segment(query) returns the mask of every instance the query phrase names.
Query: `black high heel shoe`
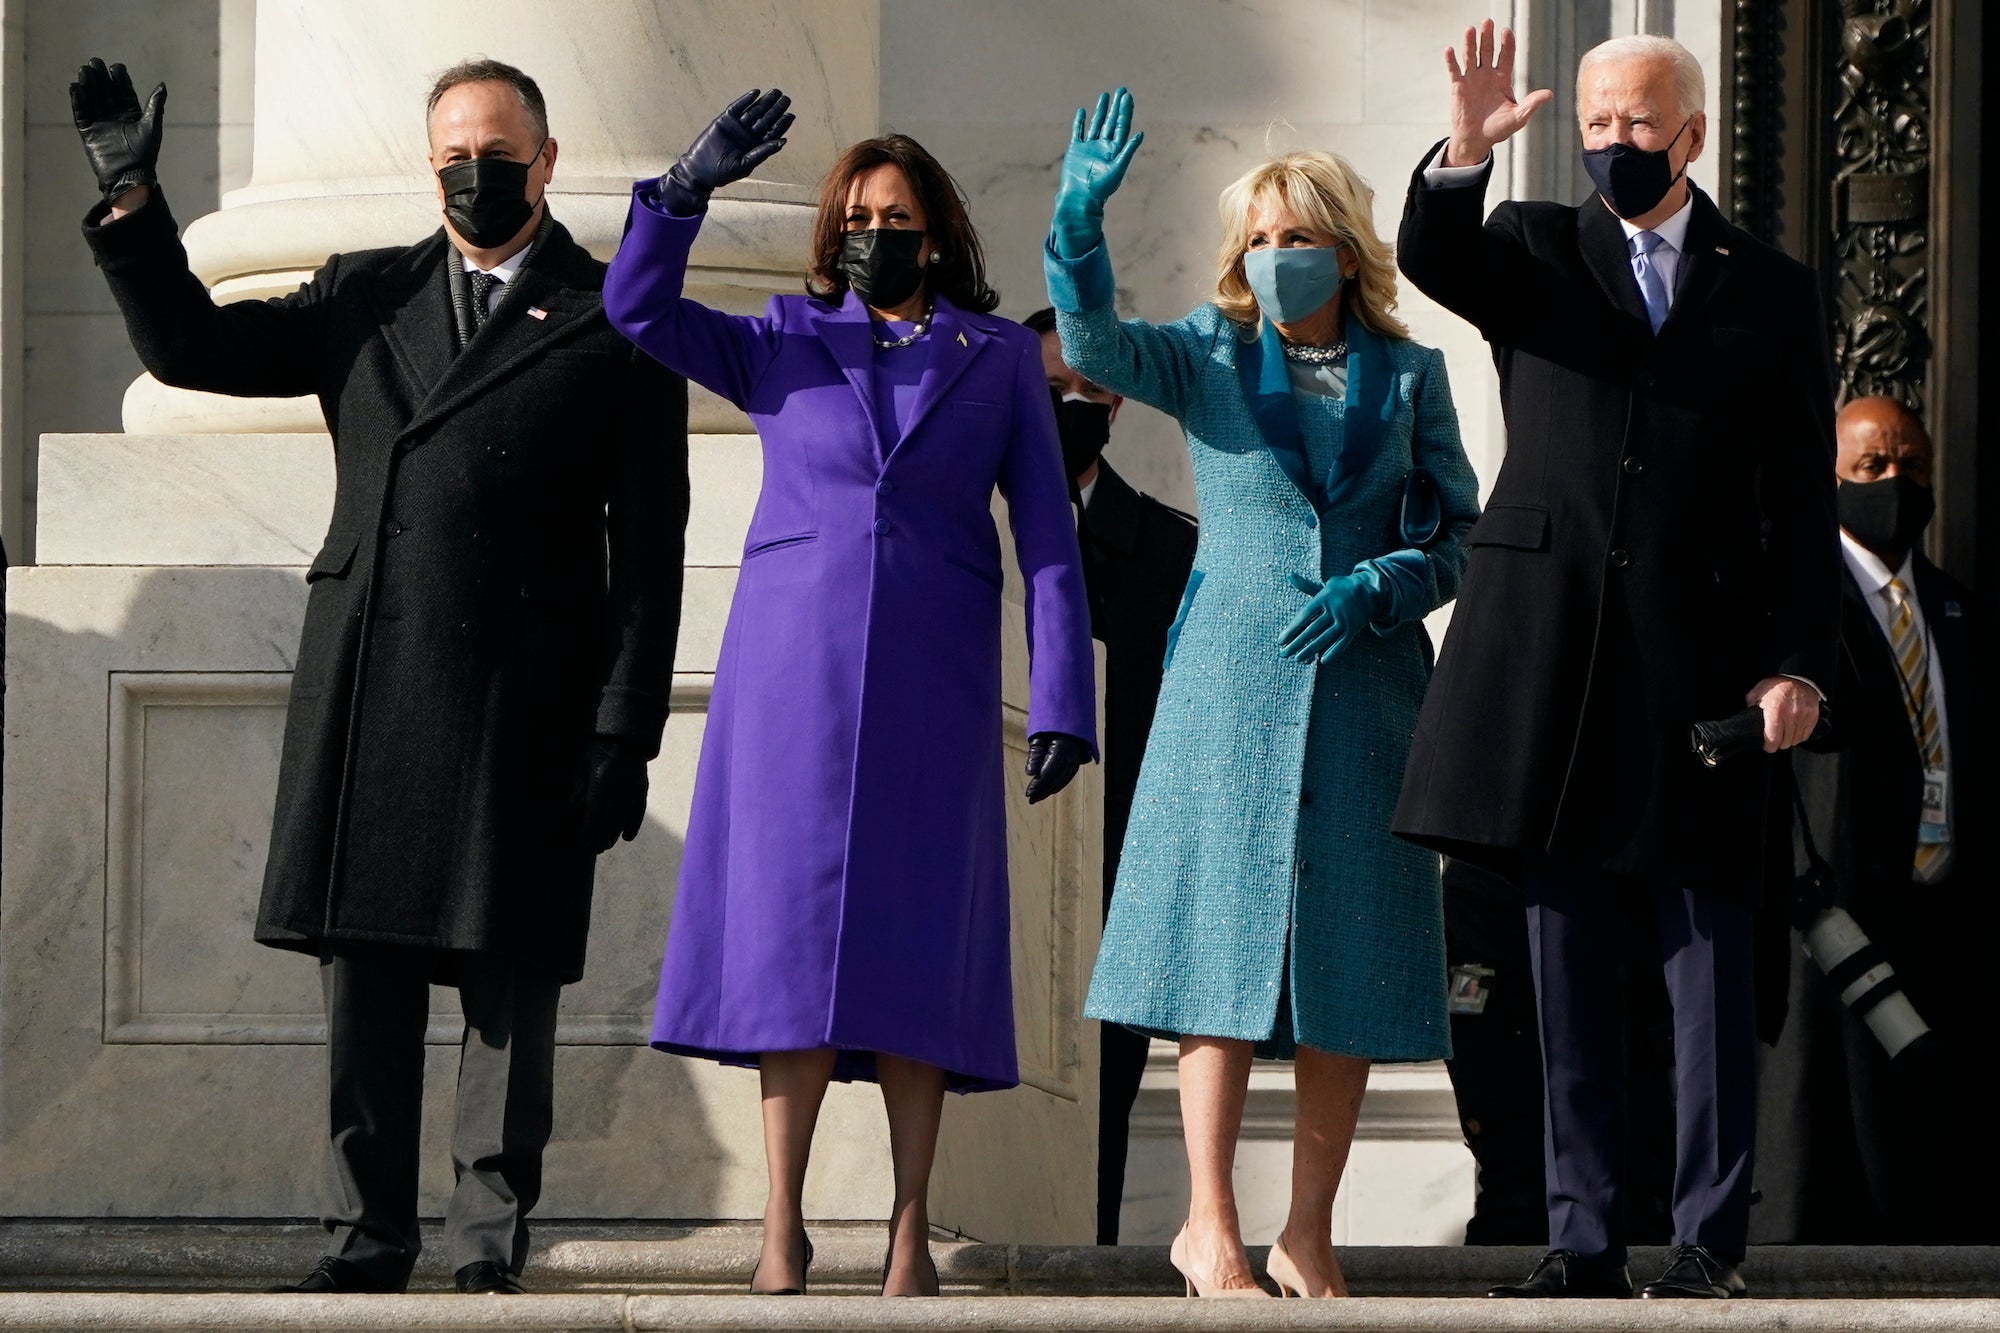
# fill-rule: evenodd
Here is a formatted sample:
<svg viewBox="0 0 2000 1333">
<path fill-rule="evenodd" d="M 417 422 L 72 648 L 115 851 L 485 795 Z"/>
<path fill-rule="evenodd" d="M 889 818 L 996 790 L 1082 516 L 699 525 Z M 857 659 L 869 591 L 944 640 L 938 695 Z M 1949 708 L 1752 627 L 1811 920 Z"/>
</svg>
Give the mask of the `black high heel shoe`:
<svg viewBox="0 0 2000 1333">
<path fill-rule="evenodd" d="M 759 1291 L 756 1286 L 756 1270 L 754 1267 L 750 1283 L 750 1294 L 755 1295 L 786 1296 L 804 1295 L 806 1291 L 805 1279 L 814 1257 L 814 1250 L 809 1234 L 802 1233 L 804 1255 L 801 1273 L 801 1286 L 783 1288 L 766 1291 Z"/>
</svg>

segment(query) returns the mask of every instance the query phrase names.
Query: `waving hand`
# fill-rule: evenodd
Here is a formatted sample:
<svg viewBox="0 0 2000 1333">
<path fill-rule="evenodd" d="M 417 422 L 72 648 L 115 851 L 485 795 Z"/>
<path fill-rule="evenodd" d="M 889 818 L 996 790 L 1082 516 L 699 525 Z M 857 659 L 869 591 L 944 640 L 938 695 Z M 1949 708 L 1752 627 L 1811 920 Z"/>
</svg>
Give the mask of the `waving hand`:
<svg viewBox="0 0 2000 1333">
<path fill-rule="evenodd" d="M 1134 103 L 1128 91 L 1121 87 L 1114 93 L 1101 93 L 1093 112 L 1077 111 L 1070 145 L 1064 156 L 1051 236 L 1058 256 L 1070 259 L 1079 258 L 1101 242 L 1103 206 L 1119 186 L 1144 136 L 1132 131 Z"/>
</svg>

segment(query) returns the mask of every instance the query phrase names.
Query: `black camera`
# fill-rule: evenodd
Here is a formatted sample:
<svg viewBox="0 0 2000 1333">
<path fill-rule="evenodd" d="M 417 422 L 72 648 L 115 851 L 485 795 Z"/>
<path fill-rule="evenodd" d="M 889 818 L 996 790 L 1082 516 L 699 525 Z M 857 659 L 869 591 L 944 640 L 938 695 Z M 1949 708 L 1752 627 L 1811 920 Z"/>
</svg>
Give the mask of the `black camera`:
<svg viewBox="0 0 2000 1333">
<path fill-rule="evenodd" d="M 1808 862 L 1807 872 L 1795 878 L 1787 914 L 1803 938 L 1805 950 L 1849 1012 L 1865 1024 L 1892 1061 L 1924 1048 L 1931 1030 L 1903 992 L 1888 958 L 1845 910 L 1835 905 L 1833 871 L 1815 847 L 1803 805 L 1794 786 L 1793 798 Z M 1694 724 L 1690 737 L 1692 748 L 1706 766 L 1715 767 L 1732 757 L 1763 745 L 1762 710 L 1753 706 L 1727 719 Z M 1824 739 L 1830 722 L 1824 704 L 1812 740 Z"/>
</svg>

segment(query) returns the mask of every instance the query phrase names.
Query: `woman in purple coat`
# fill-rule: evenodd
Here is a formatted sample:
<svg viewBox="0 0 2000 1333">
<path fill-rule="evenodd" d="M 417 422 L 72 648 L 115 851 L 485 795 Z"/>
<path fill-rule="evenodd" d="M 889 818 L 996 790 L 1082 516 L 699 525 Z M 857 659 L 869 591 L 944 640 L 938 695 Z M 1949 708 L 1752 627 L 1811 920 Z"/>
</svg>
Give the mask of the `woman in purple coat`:
<svg viewBox="0 0 2000 1333">
<path fill-rule="evenodd" d="M 762 317 L 728 316 L 681 297 L 688 256 L 713 188 L 742 178 L 783 145 L 788 101 L 775 91 L 738 98 L 663 177 L 636 184 L 627 235 L 605 281 L 611 322 L 655 358 L 747 411 L 761 436 L 765 469 L 718 665 L 656 1008 L 655 1047 L 760 1069 L 769 1186 L 763 1248 L 752 1291 L 802 1291 L 810 1252 L 802 1221 L 803 1182 L 814 1122 L 830 1079 L 879 1081 L 888 1115 L 896 1184 L 884 1294 L 936 1293 L 925 1204 L 944 1091 L 1004 1090 L 1018 1081 L 1012 1017 L 1000 689 L 1000 549 L 990 506 L 996 484 L 1006 498 L 1025 594 L 1032 662 L 1027 799 L 1053 795 L 1094 752 L 1093 655 L 1074 524 L 1037 336 L 989 313 L 998 302 L 954 181 L 920 145 L 899 135 L 850 148 L 823 182 L 805 296 L 773 297 Z"/>
</svg>

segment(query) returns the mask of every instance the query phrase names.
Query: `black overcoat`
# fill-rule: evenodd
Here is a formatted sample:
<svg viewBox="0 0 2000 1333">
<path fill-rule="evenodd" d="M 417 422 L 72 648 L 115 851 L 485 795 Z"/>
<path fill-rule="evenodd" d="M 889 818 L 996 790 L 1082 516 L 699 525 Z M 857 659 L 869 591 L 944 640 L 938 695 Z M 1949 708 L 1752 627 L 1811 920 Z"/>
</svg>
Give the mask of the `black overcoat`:
<svg viewBox="0 0 2000 1333">
<path fill-rule="evenodd" d="M 1895 968 L 1905 993 L 1937 1035 L 1932 1052 L 1891 1066 L 1875 1038 L 1851 1015 L 1789 930 L 1789 994 L 1781 1029 L 1761 1068 L 1753 1243 L 1869 1244 L 1991 1244 L 2000 1236 L 1989 1202 L 2000 1183 L 1989 1122 L 2000 1062 L 2000 1003 L 1992 983 L 1992 945 L 2000 914 L 1983 861 L 1988 782 L 1982 751 L 1973 601 L 1962 586 L 1918 555 L 1914 585 L 1942 673 L 1954 805 L 1952 866 L 1945 877 L 1929 886 L 1912 883 L 1911 864 L 1922 794 L 1922 766 L 1888 641 L 1858 585 L 1846 570 L 1833 746 L 1793 752 L 1791 761 L 1816 847 L 1832 867 L 1836 898 Z M 1797 832 L 1788 801 L 1783 825 Z M 1789 868 L 1804 866 L 1799 845 Z"/>
<path fill-rule="evenodd" d="M 274 946 L 317 952 L 325 942 L 369 941 L 511 956 L 575 980 L 582 972 L 594 869 L 571 798 L 593 732 L 620 737 L 655 754 L 667 713 L 679 619 L 688 497 L 685 383 L 633 348 L 606 323 L 600 295 L 605 268 L 555 225 L 467 348 L 458 353 L 446 264 L 458 261 L 442 230 L 415 246 L 334 256 L 293 295 L 217 306 L 190 270 L 165 198 L 158 193 L 141 209 L 108 224 L 101 204 L 84 229 L 146 368 L 167 385 L 244 396 L 317 395 L 334 442 L 337 486 L 328 538 L 306 574 L 310 590 L 292 687 L 257 938 Z"/>
<path fill-rule="evenodd" d="M 1105 644 L 1105 725 L 1102 752 L 1105 771 L 1104 854 L 1104 899 L 1108 909 L 1138 778 L 1161 687 L 1168 632 L 1178 612 L 1198 544 L 1198 527 L 1189 516 L 1137 490 L 1101 458 L 1094 489 L 1080 523 L 1081 551 L 1094 637 Z"/>
<path fill-rule="evenodd" d="M 1617 220 L 1596 195 L 1579 207 L 1505 201 L 1482 225 L 1483 187 L 1429 188 L 1414 174 L 1399 238 L 1399 265 L 1418 288 L 1478 327 L 1491 346 L 1500 377 L 1508 450 L 1483 515 L 1466 538 L 1472 557 L 1416 733 L 1393 828 L 1416 841 L 1511 874 L 1521 853 L 1541 853 L 1613 871 L 1749 899 L 1760 885 L 1769 761 L 1760 755 L 1709 771 L 1690 753 L 1690 724 L 1741 711 L 1747 690 L 1771 674 L 1799 675 L 1825 688 L 1835 657 L 1839 559 L 1834 504 L 1831 364 L 1816 278 L 1809 270 L 1730 225 L 1697 189 L 1671 316 L 1653 335 Z"/>
</svg>

